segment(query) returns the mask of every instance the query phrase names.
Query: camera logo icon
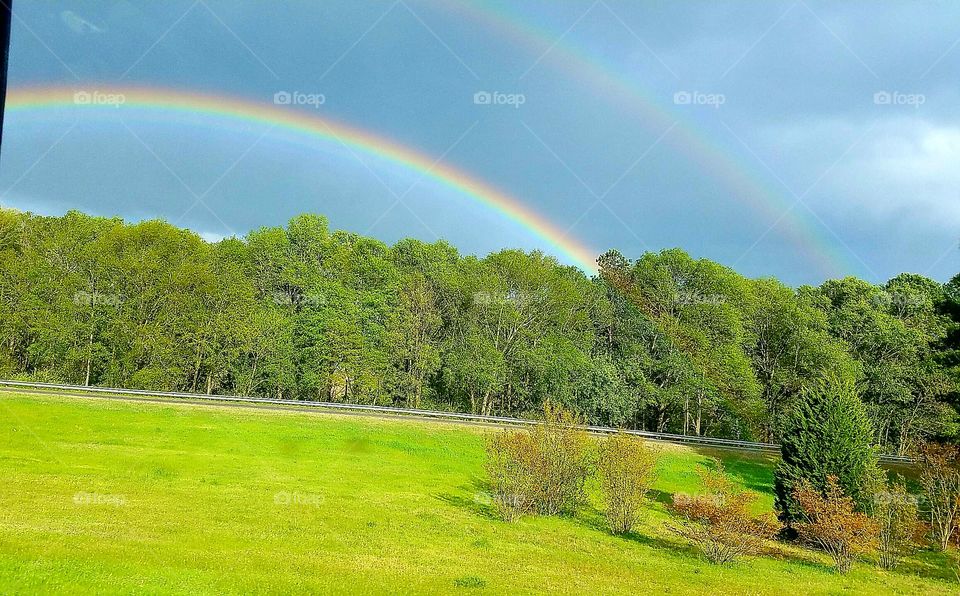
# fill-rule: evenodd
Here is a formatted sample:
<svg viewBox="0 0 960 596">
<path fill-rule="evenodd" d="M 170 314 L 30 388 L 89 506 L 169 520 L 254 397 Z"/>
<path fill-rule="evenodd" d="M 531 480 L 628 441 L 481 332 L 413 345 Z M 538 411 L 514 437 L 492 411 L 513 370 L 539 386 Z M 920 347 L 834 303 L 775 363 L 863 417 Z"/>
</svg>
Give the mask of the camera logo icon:
<svg viewBox="0 0 960 596">
<path fill-rule="evenodd" d="M 479 91 L 474 94 L 473 98 L 474 104 L 479 105 L 488 105 L 492 103 L 492 96 L 490 92 L 484 91 Z"/>
<path fill-rule="evenodd" d="M 280 91 L 275 93 L 273 98 L 274 104 L 279 105 L 290 105 L 292 101 L 292 96 L 289 92 L 285 91 Z"/>
</svg>

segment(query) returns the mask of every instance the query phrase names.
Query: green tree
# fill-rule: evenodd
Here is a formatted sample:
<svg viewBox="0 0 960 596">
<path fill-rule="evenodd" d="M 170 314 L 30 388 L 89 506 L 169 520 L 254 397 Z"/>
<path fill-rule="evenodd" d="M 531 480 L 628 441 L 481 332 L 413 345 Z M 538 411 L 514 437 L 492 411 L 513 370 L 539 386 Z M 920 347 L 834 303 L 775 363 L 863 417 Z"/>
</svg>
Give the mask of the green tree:
<svg viewBox="0 0 960 596">
<path fill-rule="evenodd" d="M 937 283 L 920 276 L 904 274 L 879 287 L 854 278 L 825 282 L 818 291 L 822 299 L 819 304 L 826 314 L 832 334 L 843 341 L 861 369 L 864 383 L 863 398 L 874 424 L 877 443 L 887 450 L 903 455 L 925 438 L 950 432 L 955 416 L 944 400 L 953 391 L 951 380 L 936 362 L 934 349 L 946 338 L 949 320 L 937 312 L 937 304 L 943 300 L 943 290 Z"/>
<path fill-rule="evenodd" d="M 659 410 L 657 417 L 662 427 L 670 416 L 676 420 L 674 428 L 685 434 L 719 433 L 736 436 L 752 436 L 758 426 L 762 405 L 760 401 L 761 388 L 752 369 L 746 349 L 751 341 L 744 324 L 744 279 L 730 270 L 705 260 L 695 260 L 681 250 L 674 249 L 655 254 L 647 254 L 631 264 L 618 253 L 608 253 L 600 258 L 601 276 L 613 290 L 625 297 L 651 324 L 643 333 L 645 378 L 653 386 L 652 401 Z"/>
<path fill-rule="evenodd" d="M 816 490 L 825 491 L 829 477 L 835 477 L 841 488 L 862 511 L 871 497 L 869 489 L 880 475 L 875 450 L 872 444 L 872 432 L 869 418 L 852 380 L 831 374 L 803 391 L 785 420 L 781 442 L 781 461 L 775 470 L 775 504 L 782 522 L 789 524 L 799 519 L 802 513 L 793 493 L 805 481 Z"/>
<path fill-rule="evenodd" d="M 762 399 L 765 411 L 761 425 L 761 437 L 768 442 L 778 442 L 784 413 L 789 410 L 804 386 L 812 379 L 820 378 L 830 371 L 848 375 L 855 375 L 855 364 L 846 351 L 844 344 L 830 335 L 825 314 L 812 304 L 808 292 L 797 293 L 774 279 L 763 279 L 750 282 L 750 298 L 746 326 L 752 339 L 749 350 L 754 369 L 762 388 Z"/>
</svg>

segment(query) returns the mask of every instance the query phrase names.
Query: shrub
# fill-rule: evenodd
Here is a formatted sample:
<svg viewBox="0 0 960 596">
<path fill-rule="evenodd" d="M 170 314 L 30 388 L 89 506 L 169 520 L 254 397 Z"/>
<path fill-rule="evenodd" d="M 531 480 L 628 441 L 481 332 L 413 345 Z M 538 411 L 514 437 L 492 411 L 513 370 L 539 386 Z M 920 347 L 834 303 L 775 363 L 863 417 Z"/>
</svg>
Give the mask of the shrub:
<svg viewBox="0 0 960 596">
<path fill-rule="evenodd" d="M 722 465 L 718 460 L 715 471 L 701 468 L 698 473 L 707 492 L 698 496 L 674 495 L 673 510 L 683 518 L 679 523 L 668 525 L 668 529 L 694 543 L 711 562 L 719 564 L 728 563 L 745 556 L 754 556 L 762 553 L 764 541 L 773 538 L 780 527 L 773 515 L 755 516 L 750 513 L 757 496 L 737 487 L 725 474 Z"/>
<path fill-rule="evenodd" d="M 590 441 L 582 418 L 570 411 L 546 402 L 544 406 L 544 417 L 541 423 L 533 427 L 530 432 L 533 451 L 530 463 L 532 497 L 534 508 L 541 514 L 550 515 L 573 510 L 586 499 L 584 486 L 591 473 Z"/>
<path fill-rule="evenodd" d="M 653 481 L 656 462 L 656 455 L 647 448 L 642 440 L 635 436 L 619 433 L 608 438 L 601 444 L 599 462 L 600 481 L 606 508 L 605 513 L 610 530 L 615 534 L 622 534 L 630 532 L 637 521 L 648 491 Z"/>
<path fill-rule="evenodd" d="M 834 476 L 845 494 L 852 498 L 858 510 L 862 510 L 869 504 L 870 496 L 868 486 L 881 477 L 873 445 L 871 425 L 864 406 L 852 381 L 831 375 L 812 386 L 804 390 L 785 421 L 781 442 L 781 461 L 775 470 L 775 486 L 776 506 L 782 522 L 788 525 L 799 518 L 802 512 L 794 496 L 796 487 L 806 482 L 819 491 L 824 491 L 827 476 Z"/>
<path fill-rule="evenodd" d="M 574 510 L 585 498 L 584 485 L 591 472 L 590 441 L 583 426 L 583 421 L 573 413 L 547 403 L 544 408 L 544 419 L 529 429 L 521 431 L 503 431 L 488 438 L 486 469 L 489 479 L 494 504 L 499 514 L 506 520 L 511 521 L 524 514 L 534 512 L 548 515 Z"/>
<path fill-rule="evenodd" d="M 498 515 L 507 521 L 513 521 L 533 508 L 533 491 L 530 471 L 532 464 L 530 460 L 534 453 L 530 435 L 524 432 L 502 431 L 488 438 L 486 448 L 487 457 L 485 467 L 489 479 L 492 501 Z"/>
<path fill-rule="evenodd" d="M 795 523 L 795 528 L 803 539 L 827 552 L 833 558 L 836 569 L 841 573 L 846 573 L 856 558 L 877 549 L 879 530 L 877 522 L 864 513 L 856 511 L 853 499 L 845 494 L 834 476 L 829 476 L 822 491 L 814 487 L 811 483 L 804 481 L 794 489 L 793 497 L 802 511 L 802 521 Z"/>
<path fill-rule="evenodd" d="M 920 482 L 929 505 L 929 520 L 934 545 L 941 550 L 946 550 L 953 534 L 957 531 L 960 524 L 960 448 L 954 445 L 927 443 L 920 448 L 917 457 L 920 469 Z"/>
<path fill-rule="evenodd" d="M 884 483 L 883 490 L 877 492 L 869 512 L 879 526 L 878 540 L 879 562 L 884 569 L 894 569 L 914 545 L 919 526 L 917 499 L 907 491 L 905 484 L 901 482 L 895 482 L 888 485 Z"/>
</svg>

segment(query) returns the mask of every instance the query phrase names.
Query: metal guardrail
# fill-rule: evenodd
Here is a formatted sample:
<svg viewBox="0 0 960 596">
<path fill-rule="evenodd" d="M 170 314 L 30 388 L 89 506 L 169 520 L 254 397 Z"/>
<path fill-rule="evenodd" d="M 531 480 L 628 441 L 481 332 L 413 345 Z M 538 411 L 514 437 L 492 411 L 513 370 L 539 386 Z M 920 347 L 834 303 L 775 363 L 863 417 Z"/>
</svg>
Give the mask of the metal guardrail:
<svg viewBox="0 0 960 596">
<path fill-rule="evenodd" d="M 6 387 L 105 394 L 116 396 L 137 396 L 234 403 L 268 404 L 356 412 L 387 414 L 420 418 L 456 420 L 500 425 L 521 426 L 537 424 L 536 420 L 420 409 L 330 402 L 292 400 L 242 396 L 201 394 L 185 392 L 165 392 L 142 390 L 5 380 L 0 380 L 0 387 Z M 652 440 L 682 444 L 751 451 L 779 453 L 780 448 L 778 444 L 637 430 L 623 430 L 609 427 L 591 425 L 586 427 L 589 432 L 597 434 L 611 434 L 620 432 Z M 912 463 L 912 458 L 892 455 L 880 455 L 880 461 L 884 463 Z"/>
</svg>

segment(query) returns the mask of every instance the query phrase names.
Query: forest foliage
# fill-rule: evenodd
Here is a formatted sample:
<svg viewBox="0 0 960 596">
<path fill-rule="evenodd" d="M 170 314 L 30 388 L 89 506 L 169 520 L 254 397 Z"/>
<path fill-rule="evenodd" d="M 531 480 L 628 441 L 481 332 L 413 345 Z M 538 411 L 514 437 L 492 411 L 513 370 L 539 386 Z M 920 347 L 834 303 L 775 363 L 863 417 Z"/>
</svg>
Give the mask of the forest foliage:
<svg viewBox="0 0 960 596">
<path fill-rule="evenodd" d="M 392 246 L 357 234 L 331 230 L 323 216 L 301 214 L 284 227 L 268 227 L 213 243 L 159 220 L 133 224 L 71 212 L 56 218 L 0 209 L 0 376 L 82 384 L 407 406 L 518 416 L 535 416 L 549 400 L 572 409 L 592 423 L 650 430 L 776 441 L 802 393 L 828 376 L 854 387 L 869 419 L 873 443 L 890 453 L 907 453 L 926 438 L 956 440 L 960 351 L 960 276 L 947 284 L 905 273 L 880 286 L 851 277 L 793 289 L 774 279 L 749 279 L 719 264 L 672 249 L 630 260 L 614 250 L 599 256 L 600 274 L 591 277 L 542 253 L 505 250 L 481 258 L 462 255 L 448 243 L 404 239 Z"/>
</svg>

